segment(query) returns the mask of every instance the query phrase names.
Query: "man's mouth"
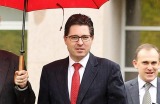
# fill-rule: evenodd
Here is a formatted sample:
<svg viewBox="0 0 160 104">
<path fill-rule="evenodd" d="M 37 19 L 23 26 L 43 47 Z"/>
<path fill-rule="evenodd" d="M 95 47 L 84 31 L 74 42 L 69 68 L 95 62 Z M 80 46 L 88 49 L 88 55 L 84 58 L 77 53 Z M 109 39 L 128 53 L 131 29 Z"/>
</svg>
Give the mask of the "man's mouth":
<svg viewBox="0 0 160 104">
<path fill-rule="evenodd" d="M 75 49 L 79 51 L 84 50 L 83 48 L 77 48 Z"/>
<path fill-rule="evenodd" d="M 146 74 L 153 74 L 153 72 L 146 72 Z"/>
</svg>

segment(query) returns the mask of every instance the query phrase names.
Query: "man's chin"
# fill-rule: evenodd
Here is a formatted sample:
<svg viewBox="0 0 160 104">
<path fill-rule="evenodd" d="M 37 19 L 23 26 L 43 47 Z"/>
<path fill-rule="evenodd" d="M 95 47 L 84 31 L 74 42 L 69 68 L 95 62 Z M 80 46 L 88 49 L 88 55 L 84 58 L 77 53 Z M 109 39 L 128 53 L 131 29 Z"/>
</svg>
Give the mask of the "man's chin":
<svg viewBox="0 0 160 104">
<path fill-rule="evenodd" d="M 80 52 L 76 54 L 76 56 L 81 57 L 85 57 L 87 55 L 85 53 L 81 52 L 80 54 Z"/>
<path fill-rule="evenodd" d="M 156 77 L 154 76 L 150 76 L 152 75 L 148 76 L 147 75 L 146 82 L 150 82 L 154 80 Z"/>
</svg>

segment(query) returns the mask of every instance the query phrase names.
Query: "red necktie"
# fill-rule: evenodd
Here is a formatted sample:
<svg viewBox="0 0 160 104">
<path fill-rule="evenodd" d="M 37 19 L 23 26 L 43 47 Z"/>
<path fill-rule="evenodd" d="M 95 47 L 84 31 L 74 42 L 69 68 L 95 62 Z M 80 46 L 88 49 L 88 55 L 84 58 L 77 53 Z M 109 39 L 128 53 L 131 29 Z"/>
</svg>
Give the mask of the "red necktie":
<svg viewBox="0 0 160 104">
<path fill-rule="evenodd" d="M 82 65 L 78 63 L 74 63 L 76 64 L 73 64 L 75 70 L 73 76 L 72 75 L 72 80 L 71 93 L 71 104 L 76 104 L 78 94 L 80 83 L 80 77 L 78 69 L 79 70 L 81 66 Z"/>
</svg>

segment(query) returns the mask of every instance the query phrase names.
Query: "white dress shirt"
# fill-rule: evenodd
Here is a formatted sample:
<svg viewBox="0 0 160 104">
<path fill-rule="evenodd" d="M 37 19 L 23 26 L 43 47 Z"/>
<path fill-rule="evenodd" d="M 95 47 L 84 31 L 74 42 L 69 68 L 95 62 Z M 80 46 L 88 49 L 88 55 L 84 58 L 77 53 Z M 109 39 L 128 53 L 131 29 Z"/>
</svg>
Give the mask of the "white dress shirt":
<svg viewBox="0 0 160 104">
<path fill-rule="evenodd" d="M 72 78 L 74 71 L 74 69 L 73 64 L 76 63 L 76 62 L 73 61 L 69 55 L 69 60 L 68 73 L 68 84 L 69 96 L 70 98 L 71 88 Z M 80 79 L 80 84 L 86 67 L 87 61 L 88 63 L 90 53 L 89 53 L 85 56 L 87 57 L 85 57 L 80 61 L 78 63 L 79 63 L 83 66 L 79 69 Z"/>
<path fill-rule="evenodd" d="M 154 79 L 154 80 L 150 82 L 152 85 L 149 90 L 151 97 L 152 103 L 155 103 L 156 104 L 157 100 L 157 78 Z M 144 93 L 145 95 L 145 90 L 144 86 L 146 82 L 145 82 L 138 76 L 139 90 L 139 94 L 140 104 L 142 104 Z"/>
</svg>

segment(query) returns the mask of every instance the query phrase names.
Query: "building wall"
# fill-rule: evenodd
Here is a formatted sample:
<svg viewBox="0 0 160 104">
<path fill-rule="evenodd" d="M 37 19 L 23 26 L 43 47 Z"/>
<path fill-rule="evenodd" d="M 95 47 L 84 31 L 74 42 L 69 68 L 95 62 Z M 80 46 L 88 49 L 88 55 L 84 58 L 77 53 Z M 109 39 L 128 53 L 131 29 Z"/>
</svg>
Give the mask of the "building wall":
<svg viewBox="0 0 160 104">
<path fill-rule="evenodd" d="M 104 36 L 103 41 L 104 41 L 103 44 L 103 57 L 109 58 L 110 59 L 120 64 L 121 41 L 121 23 L 122 11 L 121 13 L 122 9 L 122 0 L 112 0 L 107 4 L 109 5 L 105 5 L 102 12 L 103 12 L 103 33 L 104 31 L 103 36 Z"/>
<path fill-rule="evenodd" d="M 37 98 L 38 98 L 39 84 L 40 77 L 42 69 L 43 66 L 48 63 L 54 61 L 58 59 L 64 58 L 68 56 L 68 52 L 63 40 L 64 26 L 66 21 L 70 15 L 77 13 L 85 14 L 91 17 L 93 21 L 94 25 L 95 32 L 95 36 L 92 47 L 91 52 L 96 56 L 108 58 L 114 61 L 119 63 L 120 61 L 120 29 L 121 13 L 120 15 L 121 4 L 119 0 L 110 0 L 110 1 L 106 3 L 99 9 L 64 9 L 64 22 L 63 27 L 61 31 L 59 31 L 61 24 L 62 26 L 63 14 L 62 9 L 42 10 L 28 13 L 28 18 L 28 57 L 27 62 L 29 75 L 30 75 L 29 79 L 32 85 L 32 86 Z"/>
</svg>

